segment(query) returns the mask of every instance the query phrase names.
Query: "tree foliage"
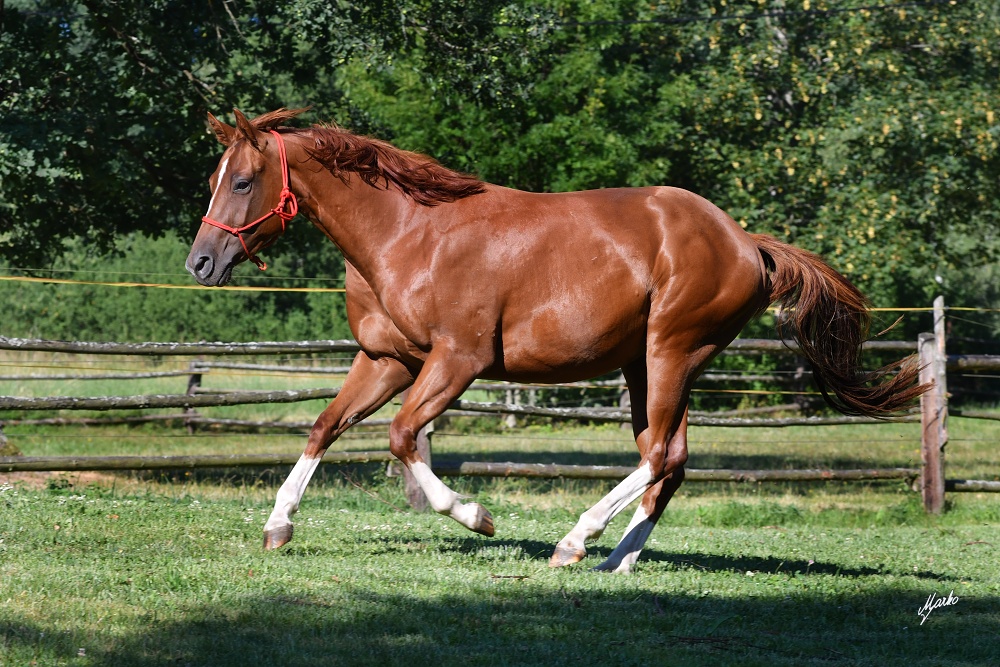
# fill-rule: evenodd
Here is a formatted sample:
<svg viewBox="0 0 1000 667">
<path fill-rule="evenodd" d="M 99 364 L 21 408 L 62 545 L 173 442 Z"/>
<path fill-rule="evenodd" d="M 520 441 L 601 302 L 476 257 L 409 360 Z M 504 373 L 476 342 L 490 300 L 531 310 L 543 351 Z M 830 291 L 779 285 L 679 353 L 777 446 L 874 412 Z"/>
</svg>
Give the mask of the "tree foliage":
<svg viewBox="0 0 1000 667">
<path fill-rule="evenodd" d="M 719 204 L 751 231 L 767 232 L 823 255 L 882 305 L 924 305 L 939 291 L 961 305 L 998 306 L 994 282 L 1000 260 L 998 74 L 999 7 L 995 3 L 926 1 L 864 7 L 823 1 L 709 0 L 656 2 L 547 0 L 506 4 L 481 0 L 389 0 L 361 3 L 308 0 L 206 3 L 169 0 L 108 2 L 8 2 L 0 17 L 0 252 L 12 266 L 41 268 L 65 252 L 100 254 L 131 233 L 192 235 L 208 198 L 204 183 L 220 152 L 203 123 L 206 111 L 223 114 L 234 105 L 252 114 L 283 106 L 314 105 L 311 121 L 331 121 L 384 138 L 500 184 L 538 191 L 663 184 L 690 188 Z M 303 233 L 268 252 L 287 254 L 287 264 L 336 276 L 340 263 Z"/>
<path fill-rule="evenodd" d="M 1000 30 L 996 5 L 925 3 L 898 9 L 831 11 L 825 5 L 778 9 L 762 3 L 677 3 L 653 7 L 621 2 L 560 4 L 564 17 L 536 57 L 546 65 L 529 68 L 532 85 L 511 109 L 449 98 L 420 83 L 420 69 L 399 64 L 368 76 L 350 66 L 341 72 L 342 86 L 355 103 L 374 110 L 400 141 L 426 149 L 461 144 L 470 164 L 488 179 L 537 191 L 670 183 L 691 189 L 718 203 L 750 230 L 769 233 L 822 254 L 884 305 L 923 305 L 942 288 L 966 302 L 977 295 L 962 289 L 1000 256 L 1000 219 L 995 205 L 1000 177 L 996 38 Z"/>
</svg>

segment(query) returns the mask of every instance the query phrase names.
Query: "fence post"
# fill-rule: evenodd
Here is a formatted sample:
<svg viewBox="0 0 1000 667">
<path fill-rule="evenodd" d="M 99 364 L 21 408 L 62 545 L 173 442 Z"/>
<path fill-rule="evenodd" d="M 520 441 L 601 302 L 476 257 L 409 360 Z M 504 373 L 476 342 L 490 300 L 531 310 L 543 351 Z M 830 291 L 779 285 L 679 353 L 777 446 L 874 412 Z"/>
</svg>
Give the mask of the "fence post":
<svg viewBox="0 0 1000 667">
<path fill-rule="evenodd" d="M 407 467 L 403 465 L 404 488 L 408 503 L 415 511 L 425 511 L 429 505 L 428 499 Z M 418 453 L 428 466 L 432 468 L 431 437 L 434 430 L 434 425 L 432 421 L 419 431 L 416 438 Z M 409 388 L 400 394 L 401 401 L 405 401 L 409 393 Z"/>
<path fill-rule="evenodd" d="M 943 297 L 938 296 L 934 302 L 934 333 L 922 333 L 918 338 L 920 377 L 922 383 L 933 382 L 934 386 L 921 397 L 922 446 L 921 450 L 922 468 L 921 489 L 925 512 L 936 514 L 942 511 L 944 503 L 944 449 L 947 443 L 947 416 L 946 355 L 944 305 Z"/>
<path fill-rule="evenodd" d="M 507 404 L 520 405 L 520 392 L 514 389 L 508 389 L 506 392 L 506 400 Z M 517 428 L 517 416 L 514 414 L 508 414 L 504 419 L 504 425 L 509 429 Z"/>
<path fill-rule="evenodd" d="M 201 385 L 202 379 L 202 374 L 197 368 L 199 360 L 189 362 L 189 369 L 192 373 L 189 377 L 186 391 L 186 395 L 191 396 L 196 394 Z M 193 423 L 186 420 L 185 422 L 189 435 L 193 435 L 195 429 Z M 195 416 L 198 413 L 192 408 L 186 408 L 183 413 L 187 417 Z"/>
</svg>

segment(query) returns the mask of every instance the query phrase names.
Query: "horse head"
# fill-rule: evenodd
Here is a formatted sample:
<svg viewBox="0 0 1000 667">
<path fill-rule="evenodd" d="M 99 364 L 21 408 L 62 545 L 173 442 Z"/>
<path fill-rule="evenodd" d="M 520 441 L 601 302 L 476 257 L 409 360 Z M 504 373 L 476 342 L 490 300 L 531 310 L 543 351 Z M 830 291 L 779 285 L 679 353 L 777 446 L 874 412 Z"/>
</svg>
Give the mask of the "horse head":
<svg viewBox="0 0 1000 667">
<path fill-rule="evenodd" d="M 297 201 L 288 186 L 289 174 L 283 139 L 277 130 L 264 131 L 276 114 L 267 114 L 250 121 L 239 111 L 234 109 L 236 127 L 225 124 L 209 113 L 208 120 L 218 140 L 227 147 L 209 181 L 212 197 L 207 211 L 186 262 L 186 268 L 201 285 L 222 286 L 228 282 L 236 265 L 248 259 L 262 270 L 267 267 L 255 254 L 272 243 L 283 233 L 286 223 L 297 213 Z"/>
</svg>

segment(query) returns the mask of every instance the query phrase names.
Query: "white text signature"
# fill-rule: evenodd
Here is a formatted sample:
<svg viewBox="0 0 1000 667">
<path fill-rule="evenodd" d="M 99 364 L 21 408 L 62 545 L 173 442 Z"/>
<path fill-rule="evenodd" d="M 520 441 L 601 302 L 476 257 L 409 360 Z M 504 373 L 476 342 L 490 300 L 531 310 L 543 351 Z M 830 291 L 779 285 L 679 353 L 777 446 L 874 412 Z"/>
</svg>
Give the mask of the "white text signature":
<svg viewBox="0 0 1000 667">
<path fill-rule="evenodd" d="M 933 593 L 928 598 L 923 605 L 919 608 L 917 614 L 922 617 L 921 626 L 927 619 L 932 611 L 941 607 L 951 606 L 957 604 L 960 598 L 954 595 L 953 589 L 947 597 L 940 597 Z"/>
</svg>

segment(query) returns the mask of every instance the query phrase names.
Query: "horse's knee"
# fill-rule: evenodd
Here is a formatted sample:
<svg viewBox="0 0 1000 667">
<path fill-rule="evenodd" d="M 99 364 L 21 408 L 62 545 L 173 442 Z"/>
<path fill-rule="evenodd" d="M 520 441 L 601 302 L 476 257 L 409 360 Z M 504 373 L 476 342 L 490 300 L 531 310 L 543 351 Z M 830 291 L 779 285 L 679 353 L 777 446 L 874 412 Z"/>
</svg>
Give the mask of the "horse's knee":
<svg viewBox="0 0 1000 667">
<path fill-rule="evenodd" d="M 654 456 L 647 456 L 646 460 L 649 465 L 650 472 L 654 483 L 668 477 L 678 483 L 684 479 L 684 468 L 688 458 L 688 453 L 686 448 L 679 451 L 651 452 Z M 656 456 L 657 452 L 660 456 Z"/>
<path fill-rule="evenodd" d="M 649 465 L 655 479 L 659 479 L 678 470 L 682 470 L 688 459 L 687 446 L 679 447 L 660 445 L 648 447 L 644 458 Z"/>
</svg>

